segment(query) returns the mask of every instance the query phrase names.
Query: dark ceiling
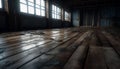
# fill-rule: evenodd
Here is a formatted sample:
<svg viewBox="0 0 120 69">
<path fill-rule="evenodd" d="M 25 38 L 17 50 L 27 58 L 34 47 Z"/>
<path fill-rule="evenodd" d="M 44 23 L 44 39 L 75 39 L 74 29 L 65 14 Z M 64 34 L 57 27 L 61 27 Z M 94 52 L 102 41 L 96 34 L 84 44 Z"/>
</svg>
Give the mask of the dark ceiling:
<svg viewBox="0 0 120 69">
<path fill-rule="evenodd" d="M 73 8 L 77 8 L 85 6 L 102 6 L 115 5 L 120 5 L 120 1 L 118 0 L 63 0 L 63 5 L 67 7 Z"/>
</svg>

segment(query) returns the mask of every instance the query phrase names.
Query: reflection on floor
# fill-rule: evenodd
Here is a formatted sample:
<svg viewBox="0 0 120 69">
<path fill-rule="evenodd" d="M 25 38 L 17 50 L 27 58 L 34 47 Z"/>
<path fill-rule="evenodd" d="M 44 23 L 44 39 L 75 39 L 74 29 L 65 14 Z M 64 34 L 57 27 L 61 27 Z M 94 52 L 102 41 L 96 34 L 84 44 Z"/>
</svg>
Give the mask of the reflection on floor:
<svg viewBox="0 0 120 69">
<path fill-rule="evenodd" d="M 120 32 L 119 34 L 120 31 L 115 29 L 109 30 L 111 29 L 102 30 L 98 29 L 80 28 L 68 28 L 66 29 L 60 29 L 42 30 L 30 31 L 22 32 L 6 33 L 0 34 L 0 69 L 119 69 L 120 67 Z"/>
</svg>

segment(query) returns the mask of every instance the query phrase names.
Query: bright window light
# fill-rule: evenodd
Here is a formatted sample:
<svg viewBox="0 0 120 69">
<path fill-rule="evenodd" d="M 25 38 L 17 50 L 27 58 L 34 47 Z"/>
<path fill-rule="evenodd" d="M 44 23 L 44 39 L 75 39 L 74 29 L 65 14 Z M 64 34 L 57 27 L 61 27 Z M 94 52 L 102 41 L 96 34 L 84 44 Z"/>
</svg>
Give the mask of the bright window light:
<svg viewBox="0 0 120 69">
<path fill-rule="evenodd" d="M 32 2 L 28 2 L 29 7 L 30 6 L 34 6 L 34 3 Z"/>
<path fill-rule="evenodd" d="M 61 9 L 58 7 L 54 5 L 52 5 L 52 18 L 55 19 L 61 19 Z"/>
<path fill-rule="evenodd" d="M 30 2 L 34 2 L 34 0 L 27 0 Z"/>
<path fill-rule="evenodd" d="M 44 16 L 45 16 L 45 1 L 43 0 L 20 0 L 20 12 L 31 14 L 35 15 Z"/>
<path fill-rule="evenodd" d="M 44 0 L 41 0 L 41 6 L 45 7 L 43 6 L 45 6 Z"/>
<path fill-rule="evenodd" d="M 44 10 L 41 10 L 41 16 L 45 16 L 45 14 Z"/>
<path fill-rule="evenodd" d="M 65 21 L 70 21 L 71 19 L 71 14 L 65 11 Z"/>
<path fill-rule="evenodd" d="M 34 6 L 37 8 L 40 8 L 40 6 L 38 5 Z"/>
<path fill-rule="evenodd" d="M 19 11 L 26 13 L 27 13 L 27 5 L 26 4 L 22 4 L 21 2 L 20 7 L 21 10 Z"/>
<path fill-rule="evenodd" d="M 0 8 L 2 8 L 2 0 L 0 0 Z"/>
<path fill-rule="evenodd" d="M 27 1 L 25 0 L 20 0 L 21 3 L 27 4 Z"/>
<path fill-rule="evenodd" d="M 40 10 L 36 8 L 36 15 L 40 15 Z"/>
<path fill-rule="evenodd" d="M 39 5 L 40 5 L 41 1 L 40 3 L 40 0 L 36 0 L 36 4 Z"/>
<path fill-rule="evenodd" d="M 30 14 L 34 14 L 34 7 L 28 6 L 28 11 Z"/>
</svg>

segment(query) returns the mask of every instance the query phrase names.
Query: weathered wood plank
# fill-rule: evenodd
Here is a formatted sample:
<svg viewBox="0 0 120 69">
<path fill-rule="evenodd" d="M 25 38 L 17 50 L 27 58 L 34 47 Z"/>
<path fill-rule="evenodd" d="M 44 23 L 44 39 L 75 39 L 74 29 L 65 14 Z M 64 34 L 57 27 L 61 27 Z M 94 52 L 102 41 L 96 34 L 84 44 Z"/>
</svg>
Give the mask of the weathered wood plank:
<svg viewBox="0 0 120 69">
<path fill-rule="evenodd" d="M 105 59 L 108 69 L 116 69 L 120 68 L 120 56 L 116 53 L 114 49 L 110 47 L 104 47 L 104 51 Z"/>
<path fill-rule="evenodd" d="M 114 37 L 118 38 L 115 36 L 113 31 L 113 35 L 110 34 L 106 32 L 104 33 L 97 29 L 91 29 L 96 32 L 92 33 L 92 36 L 88 33 L 84 36 L 81 34 L 86 32 L 85 31 L 90 30 L 89 28 L 83 29 L 85 28 L 68 28 L 66 29 L 55 29 L 49 30 L 51 29 L 45 30 L 35 30 L 24 32 L 16 32 L 10 33 L 0 34 L 0 69 L 43 69 L 118 69 L 120 66 L 120 50 L 119 38 L 116 40 Z M 90 36 L 90 38 L 93 38 L 89 41 L 84 41 L 85 40 L 89 39 L 89 38 L 85 36 Z M 88 42 L 89 45 L 87 47 L 87 42 Z"/>
<path fill-rule="evenodd" d="M 107 69 L 107 66 L 106 66 L 103 54 L 101 51 L 102 51 L 102 49 L 98 47 L 91 47 L 90 46 L 88 55 L 84 68 L 87 69 Z"/>
<path fill-rule="evenodd" d="M 64 67 L 64 69 L 82 69 L 84 65 L 85 55 L 86 57 L 88 48 L 87 43 L 80 45 L 78 48 L 73 54 L 70 58 L 67 63 Z"/>
<path fill-rule="evenodd" d="M 88 41 L 91 34 L 90 33 L 89 34 L 87 34 L 87 41 L 86 40 L 82 43 L 82 45 L 79 45 L 79 46 L 70 58 L 67 63 L 65 64 L 64 69 L 82 69 L 83 68 L 84 61 L 87 54 L 88 46 L 87 46 L 88 45 L 88 42 L 87 42 Z M 80 42 L 81 40 L 79 40 Z M 82 38 L 82 37 L 81 37 Z M 84 38 L 84 37 L 83 38 Z M 85 42 L 86 41 L 86 42 Z"/>
<path fill-rule="evenodd" d="M 90 43 L 89 48 L 88 54 L 84 67 L 84 69 L 107 69 L 106 63 L 105 62 L 104 56 L 103 52 L 104 54 L 103 50 L 101 46 L 97 46 L 97 38 L 95 34 L 94 34 Z"/>
<path fill-rule="evenodd" d="M 12 66 L 14 68 L 20 65 L 24 65 L 23 64 L 28 62 L 40 56 L 44 53 L 55 48 L 59 45 L 69 40 L 77 35 L 78 34 L 74 34 L 72 35 L 71 36 L 71 37 L 61 42 L 54 42 L 50 45 L 47 45 L 47 47 L 42 47 L 44 48 L 39 47 L 41 48 L 40 50 L 38 46 L 38 52 L 39 53 L 29 55 L 29 58 L 27 55 L 27 58 L 24 58 L 24 61 L 20 60 L 22 61 Z M 34 52 L 37 52 L 37 51 L 34 50 Z M 57 44 L 56 45 L 56 43 L 57 43 Z M 29 50 L 28 49 L 28 51 L 29 51 Z M 34 56 L 33 57 L 33 55 L 34 55 Z"/>
<path fill-rule="evenodd" d="M 41 56 L 32 61 L 27 64 L 26 64 L 19 69 L 29 69 L 36 68 L 36 64 L 37 62 L 37 67 L 40 68 L 46 63 L 51 60 L 55 58 L 60 52 L 61 54 L 61 51 L 59 50 L 64 49 L 77 39 L 79 36 L 78 35 L 75 37 L 71 40 L 70 40 L 67 42 L 61 45 L 55 49 L 45 53 L 45 55 L 53 56 L 55 57 L 49 58 L 48 57 L 47 61 L 43 61 L 39 58 L 43 57 Z M 39 62 L 38 63 L 38 61 L 39 61 Z"/>
<path fill-rule="evenodd" d="M 108 40 L 114 49 L 119 55 L 120 57 L 120 45 L 119 41 L 115 40 L 113 36 L 106 32 L 102 32 L 104 35 Z"/>
<path fill-rule="evenodd" d="M 43 68 L 48 69 L 62 69 L 72 55 L 75 50 L 80 46 L 84 39 L 88 37 L 89 35 L 90 37 L 91 32 L 87 32 L 85 33 L 72 44 L 66 49 L 64 50 L 69 50 L 63 53 L 65 54 L 61 53 L 57 55 L 59 56 L 56 57 L 52 60 L 51 60 L 42 67 L 42 69 L 45 69 Z M 56 59 L 59 63 L 58 64 L 54 64 L 53 62 L 51 65 L 51 62 L 56 61 Z M 62 56 L 63 56 L 63 57 L 62 58 Z M 48 65 L 49 65 L 49 66 L 48 67 Z"/>
<path fill-rule="evenodd" d="M 10 38 L 0 38 L 1 39 L 1 42 L 0 42 L 0 48 L 6 48 L 6 47 L 11 47 L 16 45 L 18 45 L 22 43 L 29 43 L 31 41 L 32 42 L 32 40 L 38 39 L 38 38 L 41 38 L 41 41 L 43 39 L 45 40 L 45 39 L 49 39 L 50 40 L 51 37 L 49 33 L 48 36 L 45 35 L 33 35 L 33 34 L 23 35 L 21 36 L 21 35 L 17 36 L 18 38 L 15 38 L 15 37 L 13 39 L 10 39 Z M 60 35 L 60 33 L 56 33 L 56 34 L 54 34 L 54 36 L 52 36 L 54 39 L 55 37 L 61 36 L 61 37 L 65 35 Z M 56 34 L 58 34 L 56 35 Z M 53 34 L 53 33 L 52 33 Z M 9 45 L 8 44 L 9 44 Z M 8 45 L 8 46 L 7 45 Z"/>
<path fill-rule="evenodd" d="M 39 45 L 36 44 L 38 43 L 35 43 L 28 45 L 25 47 L 24 46 L 20 48 L 13 50 L 7 52 L 7 54 L 9 55 L 4 55 L 6 52 L 4 54 L 4 50 L 3 53 L 0 54 L 1 55 L 0 59 L 2 59 L 6 57 L 12 56 L 23 52 L 27 51 L 36 47 L 40 47 L 38 46 L 46 43 L 46 45 L 49 41 L 44 42 L 46 41 L 42 42 L 44 43 L 39 43 Z M 76 36 L 74 35 L 76 34 L 72 35 L 72 36 Z M 56 43 L 54 40 L 53 43 L 55 42 Z M 71 37 L 70 36 L 70 38 L 71 38 Z"/>
<path fill-rule="evenodd" d="M 102 33 L 98 35 L 102 35 L 100 36 L 101 41 L 103 44 L 104 47 L 103 49 L 104 50 L 105 59 L 108 69 L 117 69 L 120 68 L 120 56 L 116 53 L 116 51 L 113 49 L 113 47 L 109 44 L 109 40 Z M 104 41 L 102 39 L 104 39 Z M 108 43 L 106 44 L 106 43 Z M 106 39 L 106 40 L 105 40 Z M 107 45 L 107 46 L 106 46 Z"/>
</svg>

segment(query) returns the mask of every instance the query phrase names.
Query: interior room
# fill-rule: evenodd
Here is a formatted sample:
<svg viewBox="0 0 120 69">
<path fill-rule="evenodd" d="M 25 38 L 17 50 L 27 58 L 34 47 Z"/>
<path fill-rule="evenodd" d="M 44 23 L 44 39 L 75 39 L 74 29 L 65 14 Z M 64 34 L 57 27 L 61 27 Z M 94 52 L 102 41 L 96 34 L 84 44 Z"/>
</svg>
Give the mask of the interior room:
<svg viewBox="0 0 120 69">
<path fill-rule="evenodd" d="M 120 69 L 120 16 L 120 4 L 119 0 L 0 0 L 0 69 Z"/>
</svg>

